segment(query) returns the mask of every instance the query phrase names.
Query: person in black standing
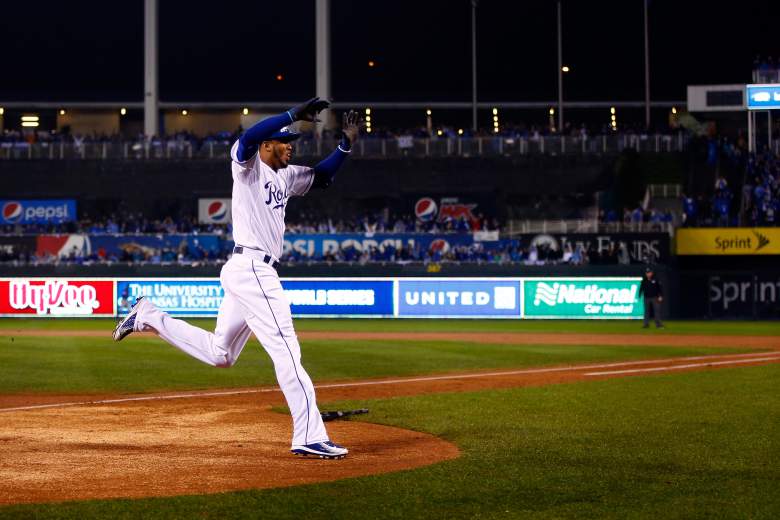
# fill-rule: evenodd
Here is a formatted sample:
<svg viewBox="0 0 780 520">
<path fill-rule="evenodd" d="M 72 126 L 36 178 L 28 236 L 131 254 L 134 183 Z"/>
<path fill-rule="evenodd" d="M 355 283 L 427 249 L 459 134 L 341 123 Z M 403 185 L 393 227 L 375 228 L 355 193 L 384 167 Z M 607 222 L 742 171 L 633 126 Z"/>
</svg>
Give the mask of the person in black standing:
<svg viewBox="0 0 780 520">
<path fill-rule="evenodd" d="M 643 328 L 648 328 L 651 315 L 651 313 L 655 321 L 656 328 L 663 328 L 663 324 L 660 320 L 661 303 L 663 300 L 663 291 L 661 283 L 655 278 L 651 267 L 647 267 L 645 271 L 645 276 L 641 283 L 639 291 L 639 296 L 644 298 L 644 321 Z"/>
</svg>

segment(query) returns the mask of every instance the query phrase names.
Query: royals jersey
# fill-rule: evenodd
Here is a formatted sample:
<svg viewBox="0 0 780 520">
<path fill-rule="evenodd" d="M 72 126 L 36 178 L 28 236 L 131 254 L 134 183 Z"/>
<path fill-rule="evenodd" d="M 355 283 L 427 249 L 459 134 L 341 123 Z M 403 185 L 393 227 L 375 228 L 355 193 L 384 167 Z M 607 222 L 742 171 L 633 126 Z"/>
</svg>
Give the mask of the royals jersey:
<svg viewBox="0 0 780 520">
<path fill-rule="evenodd" d="M 303 196 L 310 189 L 314 179 L 314 170 L 309 167 L 290 165 L 275 172 L 259 158 L 258 152 L 244 162 L 239 161 L 237 157 L 238 140 L 231 148 L 233 186 L 232 193 L 232 217 L 234 242 L 238 245 L 264 251 L 280 259 L 283 251 L 283 238 L 285 227 L 285 207 L 290 196 Z"/>
</svg>

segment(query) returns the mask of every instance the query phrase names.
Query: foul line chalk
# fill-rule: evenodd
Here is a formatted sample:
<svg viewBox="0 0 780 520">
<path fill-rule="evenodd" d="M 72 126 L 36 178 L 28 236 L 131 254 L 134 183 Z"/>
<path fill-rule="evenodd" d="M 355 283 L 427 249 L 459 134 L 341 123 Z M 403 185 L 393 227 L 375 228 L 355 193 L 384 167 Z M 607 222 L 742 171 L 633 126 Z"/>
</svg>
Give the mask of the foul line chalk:
<svg viewBox="0 0 780 520">
<path fill-rule="evenodd" d="M 658 372 L 676 370 L 681 370 L 691 368 L 739 364 L 767 361 L 780 361 L 780 355 L 773 357 L 769 357 L 731 360 L 716 362 L 676 365 L 639 369 L 634 369 L 610 371 L 586 373 L 585 376 L 595 376 L 616 375 L 636 373 Z"/>
<path fill-rule="evenodd" d="M 769 360 L 780 361 L 780 357 L 765 357 L 761 358 L 756 356 L 767 356 L 768 352 L 722 355 L 709 355 L 596 364 L 504 371 L 471 373 L 364 381 L 316 385 L 315 389 L 328 389 L 423 382 L 535 374 L 558 372 L 567 372 L 662 363 L 730 358 L 740 359 L 740 361 L 711 362 L 699 364 L 679 365 L 674 367 L 678 369 L 722 364 L 755 362 Z M 91 405 L 99 405 L 150 401 L 229 396 L 275 392 L 280 392 L 279 388 L 252 389 L 194 393 L 185 393 L 162 395 L 154 395 L 73 402 L 50 403 L 8 408 L 0 408 L 0 413 L 4 412 L 23 411 Z M 595 372 L 584 374 L 589 376 L 675 369 L 668 367 L 658 367 L 658 368 Z"/>
</svg>

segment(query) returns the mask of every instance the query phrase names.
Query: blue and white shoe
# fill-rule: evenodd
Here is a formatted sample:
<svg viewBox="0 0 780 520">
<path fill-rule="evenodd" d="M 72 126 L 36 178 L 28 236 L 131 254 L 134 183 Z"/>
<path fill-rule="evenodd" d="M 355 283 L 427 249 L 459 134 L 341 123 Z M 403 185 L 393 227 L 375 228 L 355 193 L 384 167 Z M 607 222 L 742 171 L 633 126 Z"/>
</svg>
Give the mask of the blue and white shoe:
<svg viewBox="0 0 780 520">
<path fill-rule="evenodd" d="M 144 297 L 139 297 L 124 319 L 123 319 L 118 323 L 113 332 L 113 339 L 118 342 L 123 339 L 134 331 L 135 322 L 139 307 Z"/>
<path fill-rule="evenodd" d="M 291 450 L 292 453 L 298 456 L 312 456 L 327 459 L 343 459 L 348 453 L 348 449 L 342 446 L 336 444 L 330 441 L 324 441 L 326 442 L 293 446 Z"/>
</svg>

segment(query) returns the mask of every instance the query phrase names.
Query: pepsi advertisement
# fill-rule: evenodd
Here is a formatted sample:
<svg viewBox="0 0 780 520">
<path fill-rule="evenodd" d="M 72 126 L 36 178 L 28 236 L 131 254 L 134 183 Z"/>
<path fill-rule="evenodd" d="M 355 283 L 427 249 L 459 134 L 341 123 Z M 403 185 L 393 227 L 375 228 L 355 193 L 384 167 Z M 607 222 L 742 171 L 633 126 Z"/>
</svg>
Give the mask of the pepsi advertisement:
<svg viewBox="0 0 780 520">
<path fill-rule="evenodd" d="M 76 201 L 72 199 L 52 199 L 50 200 L 0 200 L 0 224 L 6 225 L 21 224 L 45 224 L 71 222 L 77 220 Z"/>
<path fill-rule="evenodd" d="M 519 279 L 472 280 L 468 279 L 402 279 L 398 280 L 398 317 L 444 317 L 449 318 L 468 317 L 521 318 L 520 298 L 521 294 Z"/>
<path fill-rule="evenodd" d="M 202 198 L 198 200 L 198 221 L 202 224 L 226 224 L 231 222 L 232 199 L 228 198 Z"/>
<path fill-rule="evenodd" d="M 365 234 L 351 233 L 329 234 L 293 234 L 287 233 L 284 239 L 283 254 L 313 258 L 318 258 L 351 248 L 355 249 L 359 252 L 373 248 L 377 248 L 380 252 L 384 252 L 389 248 L 398 251 L 405 247 L 418 248 L 422 250 L 437 250 L 445 253 L 452 247 L 464 245 L 468 246 L 474 243 L 473 234 L 451 234 L 443 235 L 416 233 L 387 233 Z"/>
</svg>

